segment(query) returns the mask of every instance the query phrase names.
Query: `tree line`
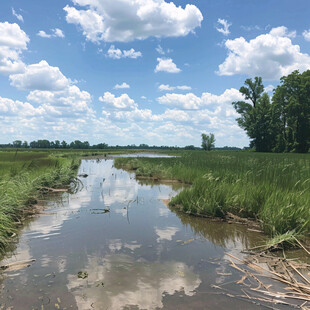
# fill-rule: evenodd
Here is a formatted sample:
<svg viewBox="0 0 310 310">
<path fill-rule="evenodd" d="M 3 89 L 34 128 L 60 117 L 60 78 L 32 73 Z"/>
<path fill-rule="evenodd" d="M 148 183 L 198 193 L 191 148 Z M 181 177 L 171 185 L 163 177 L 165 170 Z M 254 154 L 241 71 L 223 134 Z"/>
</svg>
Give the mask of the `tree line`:
<svg viewBox="0 0 310 310">
<path fill-rule="evenodd" d="M 254 149 L 258 152 L 289 152 L 308 153 L 310 145 L 310 70 L 301 73 L 295 71 L 288 75 L 284 76 L 280 79 L 280 85 L 275 88 L 271 100 L 267 93 L 265 92 L 261 77 L 255 77 L 254 80 L 247 79 L 239 91 L 247 101 L 240 101 L 231 103 L 240 115 L 237 119 L 239 126 L 245 130 L 250 139 L 250 147 Z"/>
</svg>

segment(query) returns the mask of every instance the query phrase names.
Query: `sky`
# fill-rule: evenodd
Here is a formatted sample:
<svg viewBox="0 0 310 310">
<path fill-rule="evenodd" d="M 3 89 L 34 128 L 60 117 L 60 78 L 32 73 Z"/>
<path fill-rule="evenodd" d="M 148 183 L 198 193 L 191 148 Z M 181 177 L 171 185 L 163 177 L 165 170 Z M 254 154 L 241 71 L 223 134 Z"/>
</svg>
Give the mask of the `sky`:
<svg viewBox="0 0 310 310">
<path fill-rule="evenodd" d="M 236 120 L 238 116 L 231 103 L 243 99 L 238 90 L 247 78 L 262 76 L 266 91 L 271 97 L 273 88 L 279 85 L 281 76 L 288 74 L 295 70 L 302 72 L 310 68 L 310 0 L 175 0 L 170 2 L 161 0 L 7 0 L 0 3 L 0 143 L 7 143 L 16 140 L 30 141 L 40 139 L 58 140 L 70 142 L 74 140 L 88 141 L 92 144 L 105 143 L 112 145 L 141 144 L 179 146 L 193 145 L 201 146 L 201 133 L 214 133 L 217 147 L 227 146 L 248 147 L 249 140 L 244 131 L 238 127 Z"/>
</svg>

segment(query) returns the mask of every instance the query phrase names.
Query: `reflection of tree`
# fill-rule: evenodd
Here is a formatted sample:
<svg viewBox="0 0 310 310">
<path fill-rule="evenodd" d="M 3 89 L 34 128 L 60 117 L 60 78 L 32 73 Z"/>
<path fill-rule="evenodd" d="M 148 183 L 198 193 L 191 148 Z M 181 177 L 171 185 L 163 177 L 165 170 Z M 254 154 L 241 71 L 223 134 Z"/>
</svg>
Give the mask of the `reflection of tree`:
<svg viewBox="0 0 310 310">
<path fill-rule="evenodd" d="M 264 240 L 264 236 L 255 232 L 249 231 L 245 225 L 237 224 L 229 224 L 225 222 L 216 222 L 209 219 L 191 216 L 180 211 L 172 207 L 171 211 L 175 213 L 180 219 L 183 225 L 190 228 L 195 234 L 202 237 L 207 239 L 215 244 L 223 247 L 227 247 L 232 244 L 235 246 L 239 245 L 243 248 L 250 248 L 255 246 L 259 244 Z"/>
</svg>

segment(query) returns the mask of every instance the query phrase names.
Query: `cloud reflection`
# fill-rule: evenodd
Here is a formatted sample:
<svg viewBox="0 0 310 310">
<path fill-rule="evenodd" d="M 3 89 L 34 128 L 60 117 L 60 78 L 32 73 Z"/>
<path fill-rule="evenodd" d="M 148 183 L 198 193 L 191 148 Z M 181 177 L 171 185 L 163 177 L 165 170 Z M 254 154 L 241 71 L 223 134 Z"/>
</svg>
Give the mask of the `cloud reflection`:
<svg viewBox="0 0 310 310">
<path fill-rule="evenodd" d="M 172 295 L 177 292 L 183 292 L 188 296 L 193 296 L 201 281 L 197 275 L 185 264 L 181 262 L 157 262 L 153 263 L 143 260 L 137 261 L 133 258 L 127 255 L 121 254 L 112 254 L 106 256 L 104 259 L 96 256 L 89 256 L 87 265 L 85 269 L 88 274 L 88 278 L 84 280 L 78 278 L 76 274 L 68 275 L 68 282 L 67 286 L 74 296 L 79 310 L 85 310 L 92 307 L 96 309 L 122 309 L 127 306 L 135 306 L 140 309 L 154 309 L 162 308 L 163 304 L 162 300 L 164 295 Z M 103 281 L 104 286 L 100 285 Z"/>
</svg>

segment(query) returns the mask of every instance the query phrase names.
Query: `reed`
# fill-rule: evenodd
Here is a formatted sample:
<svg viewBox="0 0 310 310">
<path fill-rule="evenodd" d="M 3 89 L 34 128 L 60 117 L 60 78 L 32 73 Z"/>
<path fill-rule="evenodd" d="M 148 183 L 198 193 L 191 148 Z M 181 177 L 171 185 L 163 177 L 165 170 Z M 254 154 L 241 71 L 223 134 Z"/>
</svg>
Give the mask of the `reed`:
<svg viewBox="0 0 310 310">
<path fill-rule="evenodd" d="M 185 151 L 172 154 L 179 156 L 172 158 L 116 158 L 115 163 L 116 167 L 136 171 L 137 177 L 144 176 L 161 179 L 175 179 L 192 185 L 184 190 L 171 200 L 170 205 L 177 206 L 185 212 L 193 214 L 223 217 L 229 212 L 242 217 L 252 218 L 260 222 L 263 230 L 269 235 L 273 237 L 293 231 L 295 235 L 307 235 L 310 231 L 310 154 L 277 154 L 248 152 L 220 151 L 205 152 L 201 151 Z"/>
<path fill-rule="evenodd" d="M 0 253 L 2 253 L 11 240 L 11 236 L 16 233 L 18 225 L 25 217 L 28 209 L 37 203 L 37 200 L 41 198 L 45 191 L 45 187 L 58 188 L 68 186 L 74 180 L 79 164 L 79 160 L 77 157 L 57 158 L 47 152 L 24 152 L 18 153 L 14 152 L 0 152 Z"/>
</svg>

